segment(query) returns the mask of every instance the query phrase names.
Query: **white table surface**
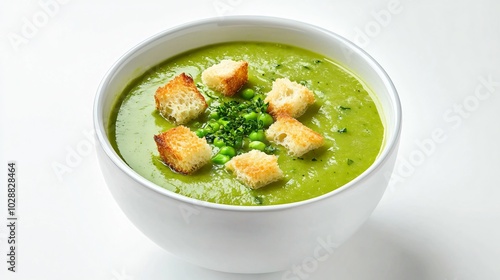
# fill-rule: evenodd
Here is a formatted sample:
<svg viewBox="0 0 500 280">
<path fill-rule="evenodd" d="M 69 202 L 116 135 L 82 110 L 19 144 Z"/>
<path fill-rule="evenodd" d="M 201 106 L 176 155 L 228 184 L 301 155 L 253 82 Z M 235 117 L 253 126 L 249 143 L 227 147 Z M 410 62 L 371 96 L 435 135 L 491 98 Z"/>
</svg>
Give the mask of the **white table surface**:
<svg viewBox="0 0 500 280">
<path fill-rule="evenodd" d="M 336 32 L 362 46 L 386 69 L 399 91 L 404 113 L 403 130 L 395 175 L 383 199 L 367 223 L 346 243 L 309 275 L 307 279 L 404 279 L 455 280 L 500 279 L 500 75 L 500 1 L 385 1 L 272 1 L 229 0 L 185 1 L 93 1 L 72 0 L 4 1 L 0 3 L 0 185 L 0 279 L 102 279 L 109 280 L 180 279 L 283 279 L 283 273 L 256 275 L 234 275 L 206 270 L 177 259 L 150 241 L 132 225 L 115 203 L 105 184 L 98 165 L 93 144 L 88 138 L 92 133 L 92 106 L 98 84 L 113 62 L 134 45 L 155 33 L 179 24 L 202 18 L 232 15 L 269 15 L 305 21 Z M 7 271 L 7 205 L 6 174 L 9 159 L 17 162 L 18 194 L 17 273 Z M 72 159 L 68 172 L 57 175 L 52 166 L 65 163 Z M 82 152 L 78 159 L 73 153 L 77 148 Z"/>
</svg>

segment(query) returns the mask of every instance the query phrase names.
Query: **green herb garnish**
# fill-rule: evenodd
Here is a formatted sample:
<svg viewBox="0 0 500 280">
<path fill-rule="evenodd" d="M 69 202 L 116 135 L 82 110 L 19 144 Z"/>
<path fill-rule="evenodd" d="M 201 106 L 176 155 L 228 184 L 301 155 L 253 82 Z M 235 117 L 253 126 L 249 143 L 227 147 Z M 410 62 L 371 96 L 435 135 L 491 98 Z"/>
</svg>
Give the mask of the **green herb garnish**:
<svg viewBox="0 0 500 280">
<path fill-rule="evenodd" d="M 261 205 L 263 204 L 263 198 L 259 196 L 255 196 L 255 198 L 254 196 L 256 204 Z"/>
<path fill-rule="evenodd" d="M 262 98 L 258 97 L 242 101 L 233 100 L 223 103 L 212 104 L 209 108 L 209 121 L 195 132 L 200 137 L 205 137 L 208 142 L 220 150 L 213 158 L 213 162 L 217 164 L 224 164 L 230 158 L 244 150 L 256 149 L 269 153 L 273 153 L 277 150 L 266 141 L 264 131 L 268 127 L 274 122 L 273 118 L 267 113 L 268 104 Z M 228 153 L 229 150 L 233 152 Z"/>
</svg>

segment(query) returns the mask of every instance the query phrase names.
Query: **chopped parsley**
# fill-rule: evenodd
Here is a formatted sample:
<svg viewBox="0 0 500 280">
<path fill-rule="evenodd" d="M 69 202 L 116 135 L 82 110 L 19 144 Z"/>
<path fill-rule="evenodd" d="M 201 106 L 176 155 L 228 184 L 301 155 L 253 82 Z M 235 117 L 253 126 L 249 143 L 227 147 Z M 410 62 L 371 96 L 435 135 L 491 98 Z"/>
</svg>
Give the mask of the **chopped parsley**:
<svg viewBox="0 0 500 280">
<path fill-rule="evenodd" d="M 263 97 L 258 97 L 241 101 L 237 100 L 233 100 L 222 103 L 216 102 L 212 103 L 209 108 L 209 121 L 195 132 L 200 137 L 205 137 L 208 143 L 220 148 L 225 146 L 232 147 L 237 151 L 244 149 L 258 149 L 270 154 L 276 153 L 277 148 L 266 143 L 265 139 L 258 139 L 262 141 L 253 141 L 251 134 L 261 131 L 261 133 L 274 122 L 273 118 L 267 113 L 268 103 L 264 102 Z M 244 144 L 250 142 L 254 143 L 246 148 Z"/>
</svg>

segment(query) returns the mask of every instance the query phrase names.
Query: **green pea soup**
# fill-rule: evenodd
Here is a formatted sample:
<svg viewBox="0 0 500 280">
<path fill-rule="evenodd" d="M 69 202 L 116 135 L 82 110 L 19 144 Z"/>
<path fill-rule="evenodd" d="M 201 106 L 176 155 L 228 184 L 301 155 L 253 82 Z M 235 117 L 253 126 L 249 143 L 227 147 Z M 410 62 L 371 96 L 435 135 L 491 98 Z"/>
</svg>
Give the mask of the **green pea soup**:
<svg viewBox="0 0 500 280">
<path fill-rule="evenodd" d="M 124 161 L 139 174 L 163 188 L 182 195 L 209 202 L 234 205 L 275 205 L 305 200 L 333 191 L 357 177 L 371 165 L 379 154 L 383 143 L 384 129 L 374 95 L 359 77 L 329 58 L 303 49 L 283 44 L 256 42 L 232 42 L 206 46 L 188 51 L 161 63 L 131 82 L 117 100 L 110 118 L 109 137 L 114 148 Z M 255 190 L 246 187 L 221 165 L 210 163 L 191 175 L 184 175 L 174 172 L 161 161 L 153 136 L 174 127 L 173 123 L 163 118 L 155 108 L 154 94 L 158 87 L 165 85 L 172 78 L 184 72 L 192 77 L 209 103 L 239 99 L 238 94 L 233 98 L 222 97 L 219 93 L 208 90 L 201 82 L 201 72 L 224 59 L 244 60 L 249 63 L 248 83 L 241 89 L 252 88 L 260 95 L 271 91 L 273 80 L 285 77 L 304 85 L 314 92 L 316 100 L 298 120 L 324 137 L 325 143 L 321 148 L 311 151 L 300 157 L 289 156 L 285 148 L 277 145 L 278 163 L 284 174 L 284 179 Z M 200 127 L 208 118 L 207 113 L 185 125 L 194 131 Z"/>
</svg>

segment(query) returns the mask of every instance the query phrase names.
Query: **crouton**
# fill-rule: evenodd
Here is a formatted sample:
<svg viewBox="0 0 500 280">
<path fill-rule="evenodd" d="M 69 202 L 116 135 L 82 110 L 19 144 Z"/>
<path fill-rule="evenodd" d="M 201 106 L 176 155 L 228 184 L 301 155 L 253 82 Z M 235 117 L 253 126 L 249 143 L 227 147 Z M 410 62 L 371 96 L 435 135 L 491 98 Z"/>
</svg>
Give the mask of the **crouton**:
<svg viewBox="0 0 500 280">
<path fill-rule="evenodd" d="M 203 83 L 207 85 L 212 90 L 220 92 L 226 96 L 232 96 L 247 82 L 248 78 L 248 62 L 242 61 L 223 60 L 218 64 L 214 65 L 208 68 L 202 72 L 202 79 Z"/>
<path fill-rule="evenodd" d="M 315 101 L 314 93 L 306 87 L 295 82 L 291 81 L 287 78 L 281 78 L 275 80 L 273 83 L 272 89 L 267 95 L 264 101 L 269 103 L 268 112 L 275 117 L 278 115 L 287 115 L 296 118 L 300 117 L 305 112 L 309 105 L 313 104 Z"/>
<path fill-rule="evenodd" d="M 163 117 L 172 121 L 177 124 L 184 124 L 197 117 L 202 113 L 203 113 L 208 106 L 203 95 L 201 95 L 194 83 L 193 79 L 184 73 L 182 73 L 174 78 L 164 86 L 157 89 L 154 97 L 157 109 Z"/>
<path fill-rule="evenodd" d="M 314 149 L 321 147 L 324 143 L 324 138 L 318 133 L 309 128 L 294 118 L 284 115 L 279 115 L 274 123 L 270 126 L 266 132 L 266 138 L 270 141 L 283 146 L 286 148 L 291 156 L 300 156 Z"/>
<path fill-rule="evenodd" d="M 279 168 L 276 155 L 268 155 L 262 151 L 252 150 L 248 152 L 234 157 L 224 165 L 229 170 L 236 174 L 237 179 L 252 189 L 257 189 L 281 179 L 283 176 L 283 171 Z"/>
<path fill-rule="evenodd" d="M 205 138 L 200 138 L 188 128 L 184 126 L 178 126 L 153 137 L 155 141 L 162 161 L 173 170 L 182 174 L 188 174 L 192 173 L 210 161 L 211 157 L 211 149 Z"/>
</svg>

